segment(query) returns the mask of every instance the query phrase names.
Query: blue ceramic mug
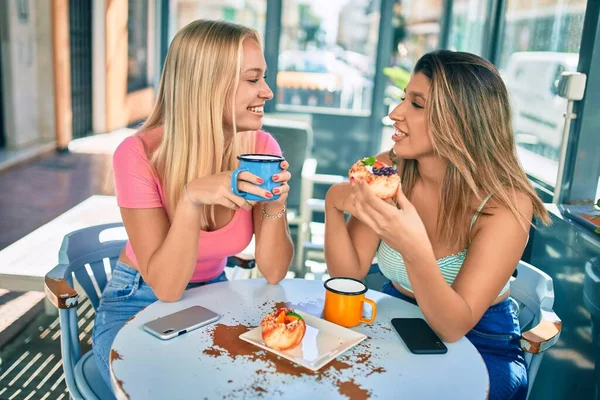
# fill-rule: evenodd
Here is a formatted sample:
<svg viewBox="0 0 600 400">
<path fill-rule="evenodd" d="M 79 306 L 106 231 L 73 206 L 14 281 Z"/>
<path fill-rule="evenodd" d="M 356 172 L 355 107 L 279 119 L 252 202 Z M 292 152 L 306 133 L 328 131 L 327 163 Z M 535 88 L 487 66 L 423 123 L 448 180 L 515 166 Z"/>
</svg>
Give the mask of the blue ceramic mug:
<svg viewBox="0 0 600 400">
<path fill-rule="evenodd" d="M 263 179 L 263 183 L 258 186 L 264 190 L 272 193 L 273 189 L 282 185 L 278 182 L 273 181 L 272 177 L 277 174 L 283 171 L 280 165 L 284 158 L 280 156 L 268 154 L 242 154 L 237 157 L 239 161 L 239 168 L 233 171 L 231 178 L 231 187 L 234 194 L 240 196 L 249 201 L 259 201 L 263 202 L 275 200 L 279 198 L 280 194 L 275 195 L 270 199 L 245 192 L 239 191 L 237 187 L 238 181 L 238 176 L 242 171 L 247 171 Z"/>
</svg>

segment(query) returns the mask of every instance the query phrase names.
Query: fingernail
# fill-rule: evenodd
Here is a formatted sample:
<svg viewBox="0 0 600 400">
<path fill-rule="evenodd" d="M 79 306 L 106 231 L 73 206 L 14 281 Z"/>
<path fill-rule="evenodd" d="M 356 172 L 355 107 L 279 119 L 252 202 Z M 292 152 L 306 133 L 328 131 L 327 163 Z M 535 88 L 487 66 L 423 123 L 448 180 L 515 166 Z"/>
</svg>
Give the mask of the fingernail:
<svg viewBox="0 0 600 400">
<path fill-rule="evenodd" d="M 266 198 L 272 198 L 273 196 L 273 194 L 269 192 L 266 192 L 265 195 Z"/>
<path fill-rule="evenodd" d="M 273 181 L 277 182 L 279 179 L 280 178 L 276 175 L 272 177 Z"/>
<path fill-rule="evenodd" d="M 264 182 L 264 180 L 260 178 L 257 178 L 257 183 L 259 184 L 263 184 Z"/>
<path fill-rule="evenodd" d="M 276 188 L 274 189 L 273 190 L 274 195 L 275 194 L 279 194 L 280 192 L 280 190 Z"/>
</svg>

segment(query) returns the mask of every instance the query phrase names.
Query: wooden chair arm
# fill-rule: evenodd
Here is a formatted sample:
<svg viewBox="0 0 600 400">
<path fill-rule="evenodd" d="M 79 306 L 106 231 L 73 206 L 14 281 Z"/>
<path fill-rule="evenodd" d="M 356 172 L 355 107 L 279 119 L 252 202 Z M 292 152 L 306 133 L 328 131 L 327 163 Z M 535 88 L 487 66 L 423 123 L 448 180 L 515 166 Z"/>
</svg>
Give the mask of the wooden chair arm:
<svg viewBox="0 0 600 400">
<path fill-rule="evenodd" d="M 542 309 L 542 319 L 538 325 L 527 331 L 522 333 L 520 343 L 523 350 L 529 353 L 536 354 L 545 351 L 554 345 L 558 341 L 562 327 L 562 322 L 558 316 L 552 310 Z"/>
<path fill-rule="evenodd" d="M 67 266 L 63 264 L 59 264 L 48 273 L 46 275 L 44 281 L 45 291 L 46 295 L 53 305 L 60 309 L 68 309 L 77 307 L 79 298 L 78 294 L 67 282 L 64 278 Z"/>
</svg>

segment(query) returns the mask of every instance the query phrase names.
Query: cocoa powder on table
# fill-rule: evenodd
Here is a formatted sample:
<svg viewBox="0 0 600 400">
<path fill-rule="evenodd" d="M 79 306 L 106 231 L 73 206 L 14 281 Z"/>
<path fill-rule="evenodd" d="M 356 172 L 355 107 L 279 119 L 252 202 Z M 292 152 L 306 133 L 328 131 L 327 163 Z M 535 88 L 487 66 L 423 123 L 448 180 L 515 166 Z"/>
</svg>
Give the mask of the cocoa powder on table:
<svg viewBox="0 0 600 400">
<path fill-rule="evenodd" d="M 275 369 L 275 373 L 298 377 L 307 376 L 312 376 L 317 380 L 330 379 L 337 387 L 340 394 L 348 396 L 353 399 L 367 399 L 371 397 L 371 392 L 363 388 L 352 379 L 345 381 L 336 378 L 336 373 L 353 367 L 351 363 L 337 359 L 333 360 L 320 370 L 315 372 L 297 365 L 270 352 L 267 352 L 240 339 L 239 336 L 253 328 L 242 324 L 231 326 L 217 323 L 211 333 L 214 345 L 202 351 L 206 356 L 217 357 L 225 356 L 235 359 L 242 357 L 252 361 L 262 361 Z M 268 393 L 267 370 L 258 370 L 256 374 L 259 379 L 250 389 L 257 393 Z M 370 365 L 371 354 L 366 353 L 358 354 L 356 364 Z M 303 309 L 295 305 L 282 302 L 275 304 L 275 308 L 290 308 Z M 385 368 L 379 367 L 373 369 L 368 375 L 385 372 Z M 309 308 L 306 303 L 303 308 Z M 263 388 L 266 384 L 267 389 Z"/>
</svg>

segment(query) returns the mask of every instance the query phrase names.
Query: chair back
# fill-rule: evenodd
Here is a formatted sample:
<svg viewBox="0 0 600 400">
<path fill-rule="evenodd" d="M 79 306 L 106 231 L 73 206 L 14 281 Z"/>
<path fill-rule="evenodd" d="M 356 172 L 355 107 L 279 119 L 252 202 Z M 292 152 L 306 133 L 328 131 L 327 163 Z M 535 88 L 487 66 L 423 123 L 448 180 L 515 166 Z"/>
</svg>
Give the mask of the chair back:
<svg viewBox="0 0 600 400">
<path fill-rule="evenodd" d="M 122 223 L 112 223 L 84 228 L 70 233 L 64 237 L 59 253 L 59 264 L 67 265 L 64 278 L 73 288 L 72 274 L 74 275 L 93 305 L 96 312 L 101 294 L 105 287 L 109 278 L 108 274 L 114 269 L 120 253 L 127 241 L 127 235 Z"/>
<path fill-rule="evenodd" d="M 58 255 L 59 263 L 45 275 L 45 288 L 49 298 L 59 310 L 62 364 L 70 398 L 75 399 L 114 399 L 114 395 L 98 372 L 92 351 L 88 351 L 82 358 L 77 308 L 79 297 L 73 286 L 74 276 L 89 299 L 95 311 L 97 311 L 99 300 L 120 254 L 127 241 L 127 235 L 122 223 L 112 223 L 80 229 L 67 234 L 63 239 Z"/>
<path fill-rule="evenodd" d="M 542 320 L 543 310 L 552 310 L 554 302 L 553 280 L 549 275 L 537 268 L 523 261 L 520 261 L 517 270 L 516 278 L 512 279 L 510 286 L 511 297 L 517 304 L 519 308 L 519 321 L 522 333 L 534 327 Z M 531 390 L 544 353 L 541 352 L 534 354 L 526 352 L 525 357 L 528 366 L 529 392 Z"/>
<path fill-rule="evenodd" d="M 289 164 L 289 171 L 292 175 L 292 179 L 298 183 L 290 185 L 290 189 L 287 202 L 288 208 L 298 210 L 301 203 L 301 185 L 299 184 L 301 179 L 304 162 L 309 157 L 312 152 L 313 140 L 313 131 L 309 124 L 304 122 L 280 119 L 276 119 L 265 117 L 263 120 L 263 125 L 261 129 L 269 133 L 276 139 L 282 150 L 283 155 Z"/>
</svg>

